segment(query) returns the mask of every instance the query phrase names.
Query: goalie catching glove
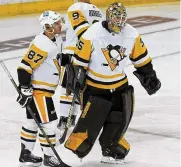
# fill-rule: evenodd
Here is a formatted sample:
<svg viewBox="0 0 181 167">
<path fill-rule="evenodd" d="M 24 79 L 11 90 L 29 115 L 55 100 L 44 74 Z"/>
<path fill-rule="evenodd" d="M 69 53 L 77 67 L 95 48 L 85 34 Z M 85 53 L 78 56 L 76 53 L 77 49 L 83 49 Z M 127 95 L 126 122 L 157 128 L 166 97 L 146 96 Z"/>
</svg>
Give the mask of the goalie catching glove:
<svg viewBox="0 0 181 167">
<path fill-rule="evenodd" d="M 75 95 L 77 100 L 78 100 L 79 104 L 81 103 L 80 97 L 81 93 L 83 90 L 85 86 L 86 74 L 86 72 L 83 67 L 79 66 L 74 66 L 71 64 L 67 64 L 65 67 L 65 69 L 67 73 L 67 77 L 66 90 L 66 94 L 67 96 L 71 94 L 72 92 Z"/>
<path fill-rule="evenodd" d="M 19 96 L 18 95 L 17 101 L 23 108 L 27 106 L 31 101 L 32 100 L 33 90 L 32 86 L 19 86 L 20 91 Z"/>
<path fill-rule="evenodd" d="M 160 89 L 161 85 L 161 83 L 159 79 L 157 78 L 156 74 L 157 73 L 153 70 L 149 72 L 144 74 L 145 73 L 141 73 L 137 71 L 134 71 L 133 74 L 139 79 L 141 84 L 145 89 L 149 95 L 151 95 L 155 93 Z"/>
</svg>

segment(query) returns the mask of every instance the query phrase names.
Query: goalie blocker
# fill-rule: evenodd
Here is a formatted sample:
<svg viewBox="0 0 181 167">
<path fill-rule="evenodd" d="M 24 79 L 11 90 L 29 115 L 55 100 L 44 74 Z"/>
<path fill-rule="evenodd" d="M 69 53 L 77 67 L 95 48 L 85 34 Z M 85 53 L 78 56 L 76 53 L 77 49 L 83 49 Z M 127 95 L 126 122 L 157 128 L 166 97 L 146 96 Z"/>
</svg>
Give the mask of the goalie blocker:
<svg viewBox="0 0 181 167">
<path fill-rule="evenodd" d="M 85 84 L 86 73 L 83 67 L 77 66 L 73 66 L 72 64 L 68 64 L 65 66 L 66 74 L 67 72 L 66 88 L 66 95 L 69 96 L 72 92 L 75 95 L 77 100 L 78 100 L 79 104 L 80 104 L 81 99 L 80 98 L 81 92 L 84 88 Z"/>
<path fill-rule="evenodd" d="M 102 152 L 103 156 L 113 157 L 115 159 L 123 159 L 128 153 L 130 149 L 130 145 L 126 141 L 124 138 L 124 135 L 127 129 L 131 119 L 132 118 L 134 101 L 133 95 L 134 91 L 132 86 L 127 86 L 123 89 L 117 89 L 113 92 L 110 92 L 110 90 L 103 90 L 87 86 L 83 94 L 84 99 L 83 100 L 83 105 L 84 109 L 79 119 L 77 124 L 72 133 L 67 140 L 64 146 L 69 149 L 74 153 L 80 158 L 84 157 L 89 153 L 93 146 L 97 137 L 103 127 L 103 130 L 99 139 L 100 144 L 102 148 Z"/>
</svg>

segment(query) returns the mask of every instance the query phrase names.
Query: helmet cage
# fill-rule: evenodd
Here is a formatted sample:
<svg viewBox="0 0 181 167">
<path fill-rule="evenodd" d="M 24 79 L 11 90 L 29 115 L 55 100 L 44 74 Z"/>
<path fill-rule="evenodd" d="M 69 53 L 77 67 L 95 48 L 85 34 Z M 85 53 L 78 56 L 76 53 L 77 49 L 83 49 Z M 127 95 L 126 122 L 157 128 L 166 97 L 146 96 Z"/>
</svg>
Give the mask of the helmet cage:
<svg viewBox="0 0 181 167">
<path fill-rule="evenodd" d="M 107 21 L 111 23 L 111 25 L 112 23 L 114 28 L 113 29 L 113 32 L 115 28 L 116 30 L 114 31 L 118 32 L 116 31 L 121 31 L 124 27 L 126 23 L 127 19 L 127 15 L 126 8 L 120 3 L 115 3 L 111 5 L 110 6 L 107 10 L 106 13 L 106 17 Z"/>
</svg>

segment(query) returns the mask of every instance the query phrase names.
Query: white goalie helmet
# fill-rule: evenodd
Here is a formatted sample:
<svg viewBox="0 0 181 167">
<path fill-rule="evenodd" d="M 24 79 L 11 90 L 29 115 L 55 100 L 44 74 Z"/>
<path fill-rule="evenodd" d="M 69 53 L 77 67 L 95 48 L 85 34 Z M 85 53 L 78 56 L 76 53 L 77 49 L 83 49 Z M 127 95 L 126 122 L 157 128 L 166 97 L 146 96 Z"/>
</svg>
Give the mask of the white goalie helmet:
<svg viewBox="0 0 181 167">
<path fill-rule="evenodd" d="M 47 30 L 46 29 L 45 25 L 47 24 L 51 26 L 52 28 L 54 25 L 54 23 L 60 20 L 61 20 L 61 18 L 60 14 L 53 11 L 47 11 L 43 12 L 40 16 L 39 21 L 43 29 L 43 30 Z"/>
</svg>

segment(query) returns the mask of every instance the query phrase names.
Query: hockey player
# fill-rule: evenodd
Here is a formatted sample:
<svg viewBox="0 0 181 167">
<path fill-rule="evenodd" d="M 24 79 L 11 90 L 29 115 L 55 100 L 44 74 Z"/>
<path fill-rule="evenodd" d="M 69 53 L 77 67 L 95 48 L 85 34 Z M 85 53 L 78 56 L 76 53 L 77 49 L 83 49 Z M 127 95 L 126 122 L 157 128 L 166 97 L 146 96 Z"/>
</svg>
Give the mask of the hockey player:
<svg viewBox="0 0 181 167">
<path fill-rule="evenodd" d="M 94 5 L 90 3 L 90 0 L 74 0 L 75 3 L 71 6 L 69 8 L 67 12 L 67 19 L 68 17 L 66 37 L 65 47 L 63 51 L 63 55 L 62 66 L 63 66 L 71 61 L 71 58 L 74 53 L 75 47 L 76 49 L 76 44 L 83 33 L 88 29 L 90 25 L 101 20 L 102 20 L 102 14 L 100 10 Z M 60 105 L 61 115 L 60 120 L 58 126 L 59 129 L 64 129 L 66 124 L 70 106 L 72 102 L 72 96 L 68 96 L 68 98 L 65 94 L 65 90 L 63 87 L 62 91 L 62 94 L 60 98 Z M 65 83 L 66 73 L 62 73 L 62 86 L 65 87 Z M 76 117 L 75 115 L 77 114 L 76 111 L 72 117 L 72 123 L 74 126 Z M 64 67 L 62 67 L 62 72 L 64 71 Z"/>
<path fill-rule="evenodd" d="M 18 74 L 19 84 L 20 93 L 17 99 L 21 106 L 25 108 L 28 104 L 39 122 L 43 127 L 53 146 L 55 146 L 56 141 L 55 130 L 57 123 L 57 116 L 52 99 L 54 93 L 59 81 L 60 66 L 59 65 L 59 57 L 57 56 L 61 51 L 62 40 L 60 36 L 62 26 L 60 14 L 52 11 L 46 11 L 42 13 L 39 19 L 41 25 L 43 29 L 43 32 L 36 36 L 34 40 L 31 43 L 28 50 L 21 61 L 20 65 L 17 70 Z M 57 159 L 53 156 L 54 154 L 44 136 L 41 132 L 41 130 L 38 134 L 38 127 L 34 120 L 31 116 L 27 110 L 26 112 L 27 117 L 25 123 L 22 128 L 21 133 L 21 153 L 19 158 L 20 166 L 26 166 L 27 164 L 33 166 L 40 166 L 43 160 L 44 166 L 51 167 L 69 167 L 62 162 L 62 164 L 60 164 Z M 33 149 L 37 138 L 38 138 L 44 155 L 44 160 L 40 157 L 38 157 L 32 154 Z"/>
<path fill-rule="evenodd" d="M 128 80 L 124 70 L 128 59 L 130 59 L 136 69 L 135 74 L 149 95 L 156 93 L 161 88 L 161 83 L 157 77 L 156 73 L 153 68 L 151 58 L 149 57 L 147 49 L 136 29 L 126 23 L 127 17 L 126 8 L 120 2 L 115 2 L 109 6 L 106 12 L 106 21 L 96 23 L 89 28 L 81 37 L 77 45 L 75 52 L 73 64 L 66 65 L 67 77 L 67 86 L 68 92 L 71 91 L 78 96 L 80 92 L 84 89 L 83 94 L 83 111 L 73 131 L 65 143 L 65 147 L 81 158 L 85 157 L 91 150 L 100 131 L 103 127 L 99 140 L 102 150 L 103 157 L 102 162 L 115 163 L 121 163 L 130 150 L 130 144 L 125 140 L 125 135 L 133 114 L 134 104 L 134 90 L 132 86 L 128 84 Z"/>
</svg>

